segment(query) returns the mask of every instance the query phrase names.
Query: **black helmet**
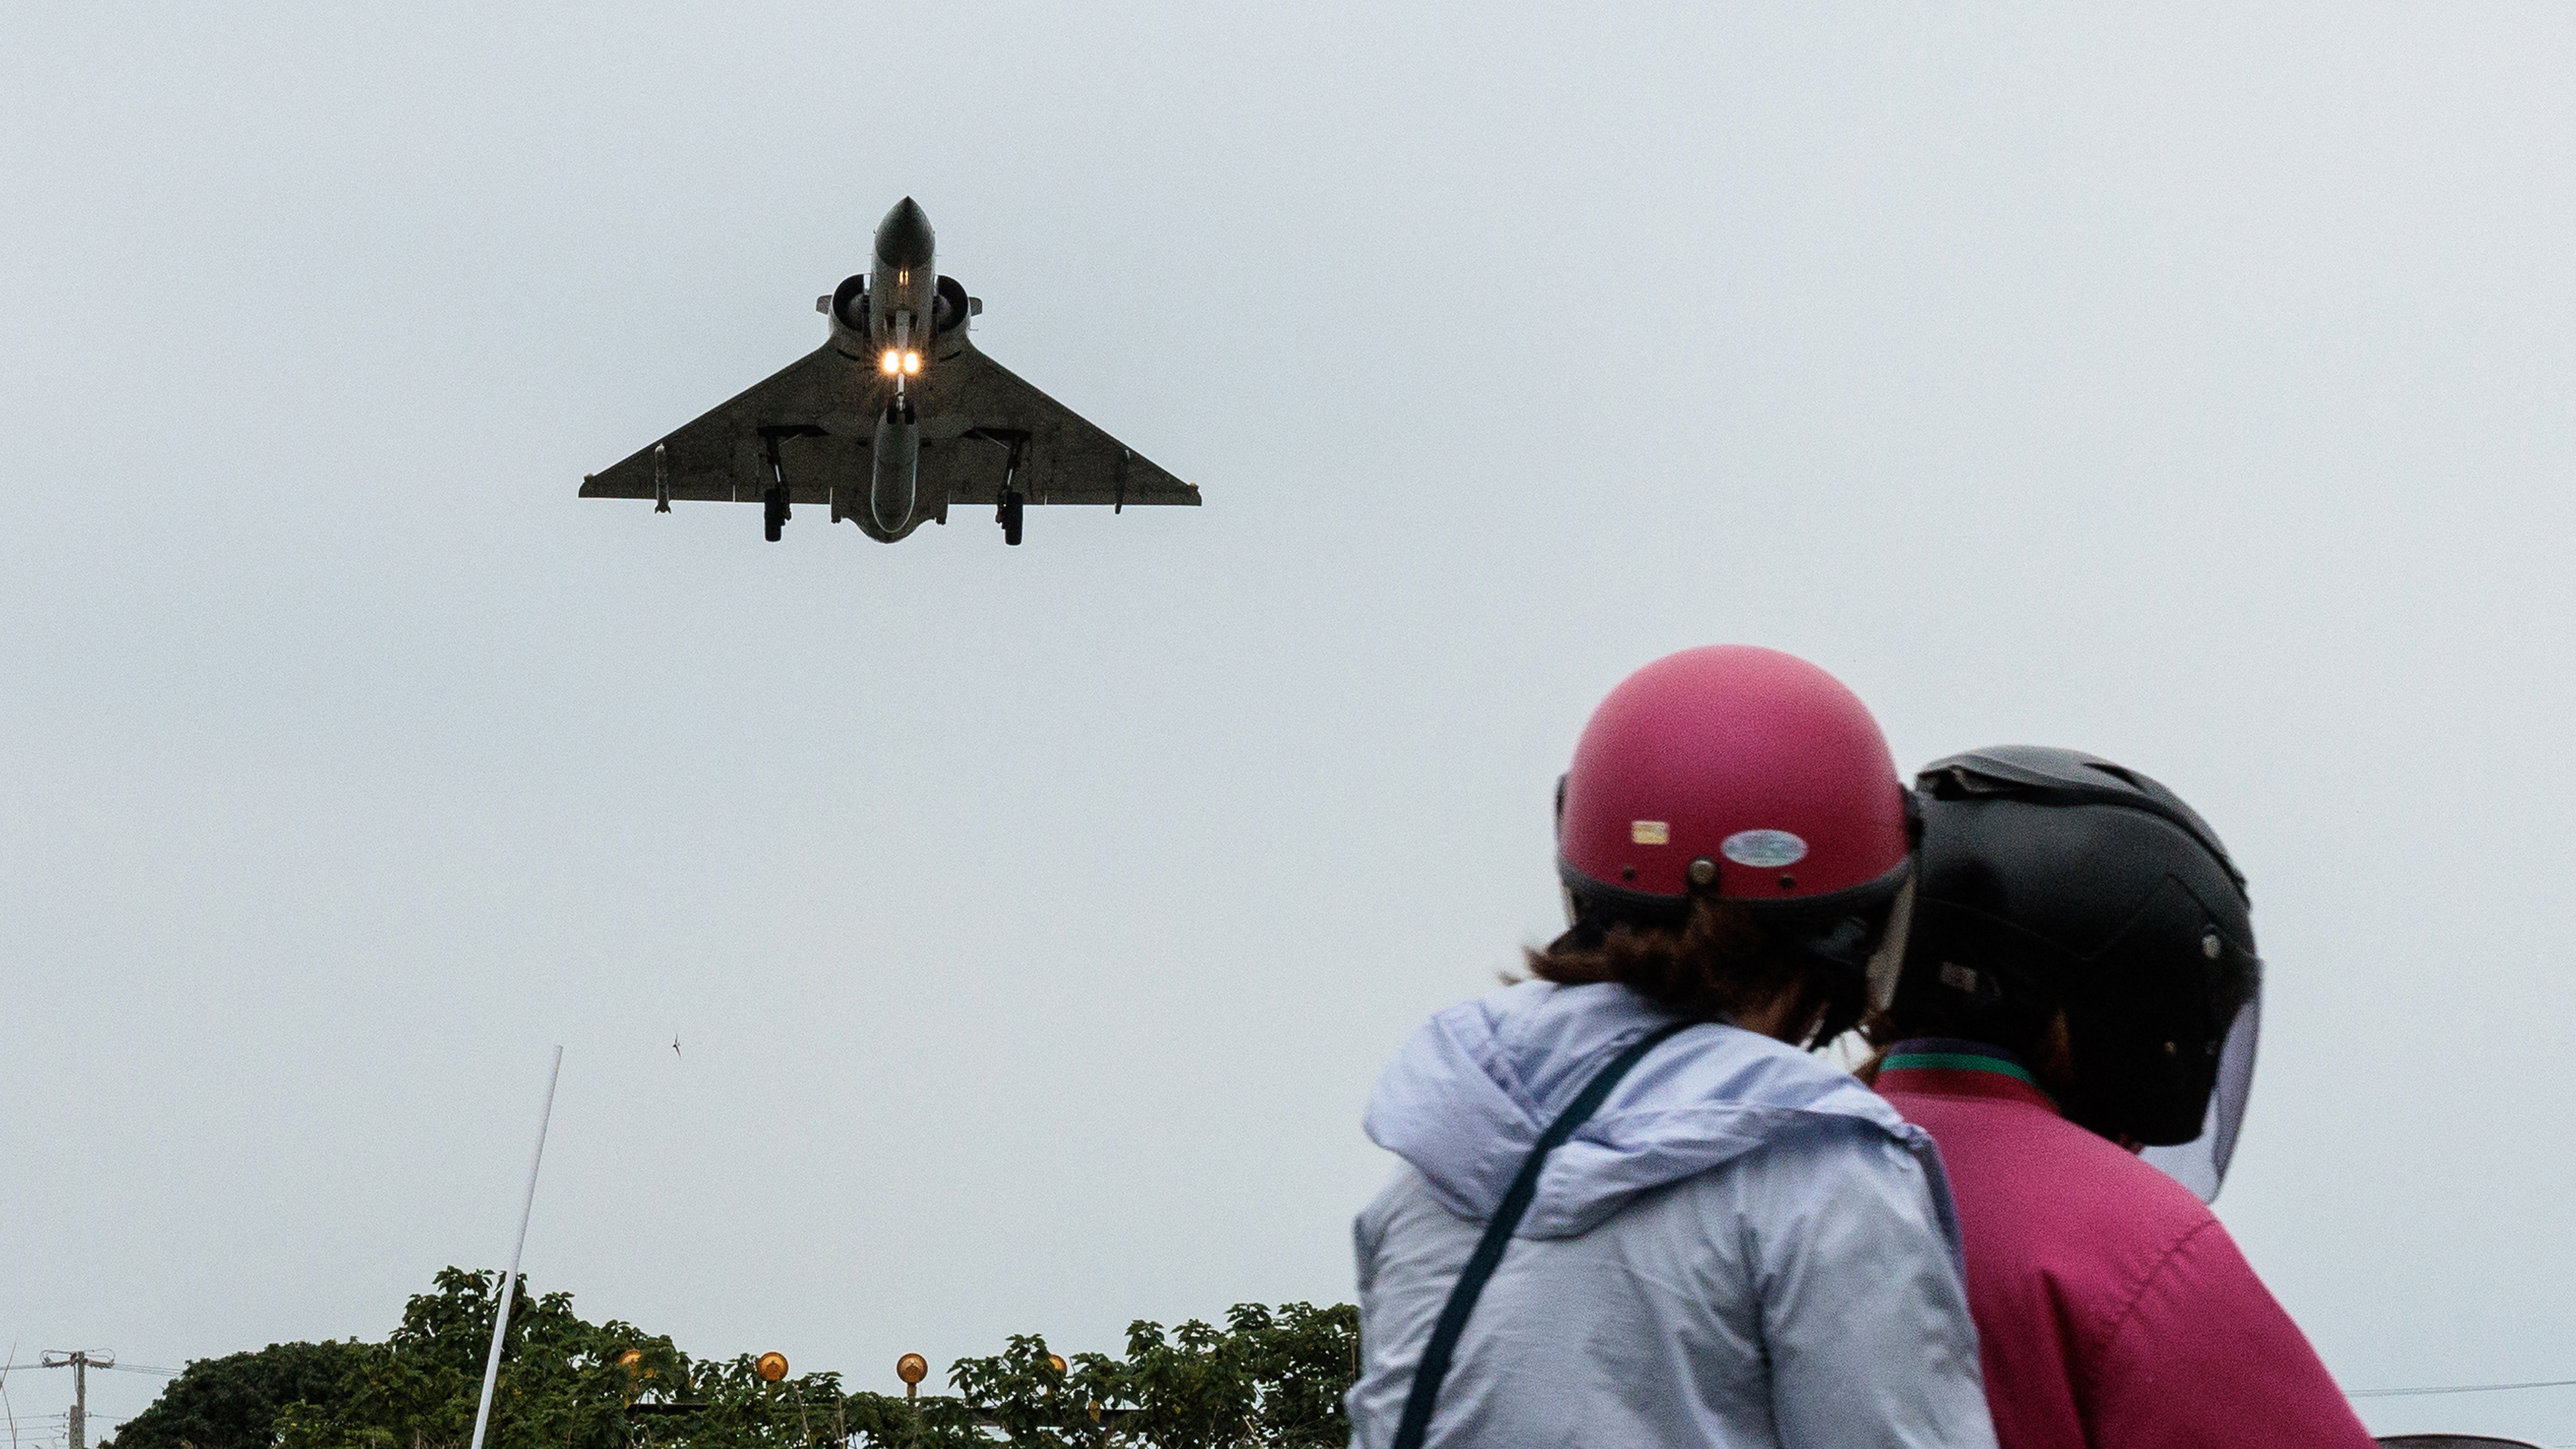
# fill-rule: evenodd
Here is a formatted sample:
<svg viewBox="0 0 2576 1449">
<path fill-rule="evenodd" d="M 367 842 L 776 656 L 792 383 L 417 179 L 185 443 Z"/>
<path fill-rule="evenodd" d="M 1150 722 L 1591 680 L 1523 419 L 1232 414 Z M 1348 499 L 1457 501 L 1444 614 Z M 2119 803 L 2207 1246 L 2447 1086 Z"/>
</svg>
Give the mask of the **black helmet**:
<svg viewBox="0 0 2576 1449">
<path fill-rule="evenodd" d="M 2150 1156 L 2205 1197 L 2214 1196 L 2233 1145 L 2252 1071 L 2261 976 L 2244 882 L 2214 831 L 2170 790 L 2144 775 L 2077 751 L 2003 745 L 1949 757 L 1922 770 L 1915 782 L 1924 822 L 1909 928 L 1892 1013 L 1913 1034 L 1957 1036 L 2029 1051 L 2062 1009 L 2067 1018 L 2076 1083 L 2062 1105 L 2070 1119 L 2104 1136 L 2169 1149 Z"/>
</svg>

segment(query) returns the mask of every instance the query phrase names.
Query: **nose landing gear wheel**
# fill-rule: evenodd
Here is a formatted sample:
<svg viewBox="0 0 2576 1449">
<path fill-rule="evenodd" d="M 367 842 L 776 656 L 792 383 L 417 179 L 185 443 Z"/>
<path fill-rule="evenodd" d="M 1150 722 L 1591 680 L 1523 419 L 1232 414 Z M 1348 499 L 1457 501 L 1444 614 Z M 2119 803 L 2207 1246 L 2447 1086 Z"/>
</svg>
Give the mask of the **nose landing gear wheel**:
<svg viewBox="0 0 2576 1449">
<path fill-rule="evenodd" d="M 1015 490 L 1006 490 L 1001 497 L 996 516 L 1003 529 L 1006 545 L 1017 546 L 1022 542 L 1024 496 Z"/>
<path fill-rule="evenodd" d="M 764 516 L 765 536 L 767 541 L 775 543 L 781 541 L 783 525 L 792 515 L 784 488 L 774 486 L 764 491 Z"/>
</svg>

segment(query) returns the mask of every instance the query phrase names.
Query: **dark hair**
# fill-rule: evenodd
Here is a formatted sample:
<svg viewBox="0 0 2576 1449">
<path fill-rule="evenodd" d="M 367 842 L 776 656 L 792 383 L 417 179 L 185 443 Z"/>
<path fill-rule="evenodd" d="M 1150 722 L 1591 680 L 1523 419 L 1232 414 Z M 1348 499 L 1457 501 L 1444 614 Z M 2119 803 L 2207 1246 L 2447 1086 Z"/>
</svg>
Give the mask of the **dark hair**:
<svg viewBox="0 0 2576 1449">
<path fill-rule="evenodd" d="M 1997 1046 L 2028 1056 L 2039 1049 L 2059 1013 L 2059 1003 L 2022 996 L 2004 1002 L 1982 1003 L 1963 994 L 1951 1001 L 1928 991 L 1903 994 L 1887 1006 L 1870 1012 L 1860 1024 L 1865 1037 L 1875 1046 L 1889 1046 L 1901 1040 L 1918 1037 L 1954 1038 Z"/>
<path fill-rule="evenodd" d="M 1769 1005 L 1791 989 L 1803 992 L 1802 1015 L 1826 1003 L 1826 987 L 1800 952 L 1784 948 L 1743 903 L 1702 896 L 1674 926 L 1623 922 L 1600 928 L 1577 927 L 1546 947 L 1526 952 L 1528 969 L 1537 978 L 1564 985 L 1616 982 L 1661 1008 L 1686 1020 L 1729 1020 L 1745 1010 Z"/>
</svg>

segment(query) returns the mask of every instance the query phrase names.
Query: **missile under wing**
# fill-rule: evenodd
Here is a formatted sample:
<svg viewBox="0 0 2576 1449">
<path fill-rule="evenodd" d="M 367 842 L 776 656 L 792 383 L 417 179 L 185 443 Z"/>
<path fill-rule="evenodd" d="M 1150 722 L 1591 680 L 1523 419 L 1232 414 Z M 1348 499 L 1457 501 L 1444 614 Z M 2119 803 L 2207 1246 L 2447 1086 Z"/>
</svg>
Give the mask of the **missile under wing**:
<svg viewBox="0 0 2576 1449">
<path fill-rule="evenodd" d="M 989 358 L 973 345 L 967 323 L 982 307 L 953 279 L 936 275 L 932 232 L 918 205 L 906 197 L 878 228 L 871 272 L 850 277 L 816 305 L 831 321 L 824 345 L 727 402 L 583 482 L 581 497 L 653 499 L 661 512 L 674 500 L 763 502 L 766 537 L 776 541 L 796 504 L 822 507 L 883 542 L 898 541 L 926 522 L 945 522 L 950 504 L 992 507 L 1009 543 L 1020 543 L 1023 510 L 1029 504 L 1198 505 L 1200 493 Z"/>
</svg>

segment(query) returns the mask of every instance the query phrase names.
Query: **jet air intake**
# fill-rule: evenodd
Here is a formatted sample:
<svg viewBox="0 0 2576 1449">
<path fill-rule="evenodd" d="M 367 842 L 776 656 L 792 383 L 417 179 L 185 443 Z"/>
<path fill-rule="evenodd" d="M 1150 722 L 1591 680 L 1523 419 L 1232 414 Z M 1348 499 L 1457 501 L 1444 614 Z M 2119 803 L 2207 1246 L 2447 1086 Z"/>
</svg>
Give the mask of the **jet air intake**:
<svg viewBox="0 0 2576 1449">
<path fill-rule="evenodd" d="M 920 441 L 917 417 L 911 403 L 890 402 L 877 421 L 872 449 L 871 516 L 878 529 L 888 536 L 899 535 L 912 517 L 916 503 Z"/>
</svg>

